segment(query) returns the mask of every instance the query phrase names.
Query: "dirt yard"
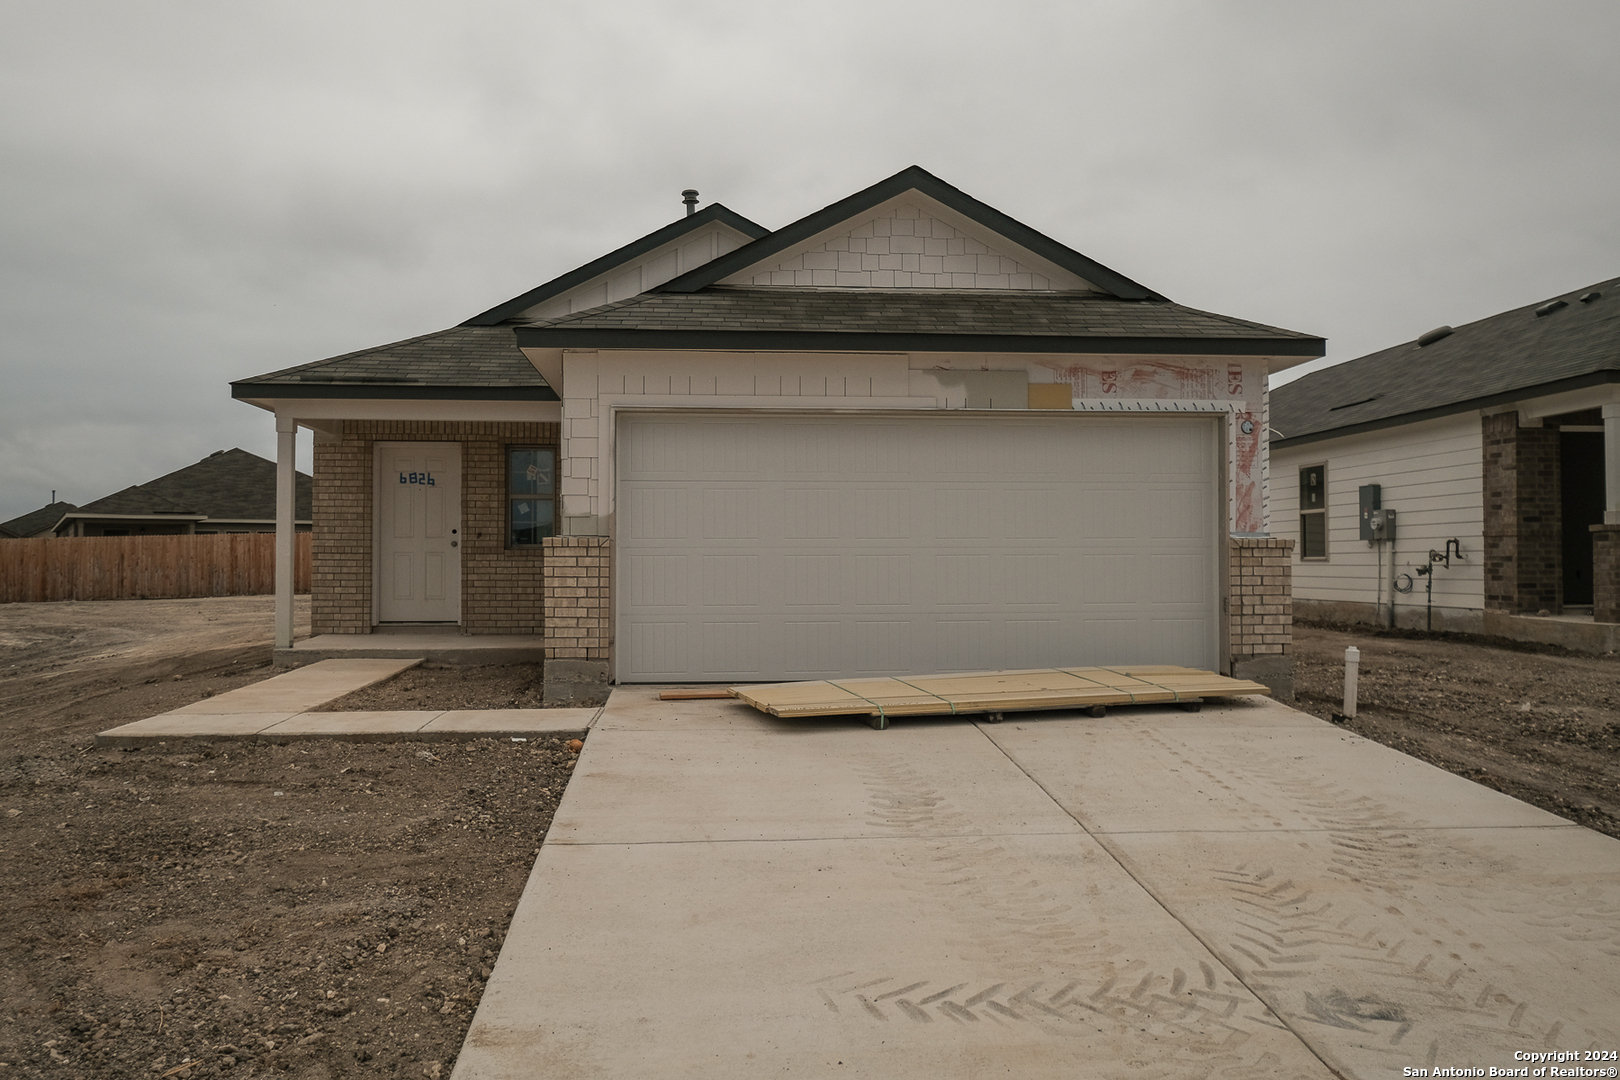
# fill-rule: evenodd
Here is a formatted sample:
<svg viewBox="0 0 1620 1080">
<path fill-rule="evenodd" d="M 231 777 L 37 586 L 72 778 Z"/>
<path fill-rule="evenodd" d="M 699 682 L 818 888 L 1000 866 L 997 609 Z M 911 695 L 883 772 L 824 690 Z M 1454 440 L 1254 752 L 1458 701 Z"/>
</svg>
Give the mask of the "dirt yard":
<svg viewBox="0 0 1620 1080">
<path fill-rule="evenodd" d="M 230 744 L 125 751 L 93 749 L 93 733 L 268 677 L 271 606 L 268 598 L 0 606 L 0 859 L 8 904 L 0 938 L 0 1077 L 447 1077 L 575 757 L 562 743 Z M 1298 706 L 1325 718 L 1340 708 L 1343 647 L 1361 648 L 1361 709 L 1353 730 L 1615 836 L 1620 829 L 1620 659 L 1507 649 L 1475 641 L 1298 629 Z M 541 690 L 532 664 L 506 668 L 418 670 L 329 706 L 337 708 L 533 708 Z"/>
<path fill-rule="evenodd" d="M 271 609 L 269 598 L 0 606 L 0 863 L 7 913 L 0 926 L 0 1077 L 448 1077 L 524 882 L 576 758 L 561 741 L 267 746 L 231 743 L 130 751 L 92 749 L 93 733 L 269 677 Z M 410 707 L 532 705 L 539 694 L 534 665 L 428 674 L 441 691 Z M 398 681 L 381 699 L 416 683 Z"/>
<path fill-rule="evenodd" d="M 1453 635 L 1295 626 L 1296 707 L 1326 720 L 1342 710 L 1345 648 L 1354 645 L 1361 651 L 1357 716 L 1345 726 L 1359 734 L 1611 836 L 1620 837 L 1620 656 L 1575 654 L 1556 648 Z"/>
</svg>

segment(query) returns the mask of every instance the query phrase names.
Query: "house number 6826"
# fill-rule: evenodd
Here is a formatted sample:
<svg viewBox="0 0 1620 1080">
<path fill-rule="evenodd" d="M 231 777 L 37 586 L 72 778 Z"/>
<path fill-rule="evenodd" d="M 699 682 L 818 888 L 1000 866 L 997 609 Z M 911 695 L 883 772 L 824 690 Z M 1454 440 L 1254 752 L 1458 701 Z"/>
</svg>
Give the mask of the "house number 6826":
<svg viewBox="0 0 1620 1080">
<path fill-rule="evenodd" d="M 435 481 L 430 472 L 400 472 L 399 477 L 399 483 L 403 485 L 408 484 L 419 484 L 431 486 L 435 486 Z"/>
</svg>

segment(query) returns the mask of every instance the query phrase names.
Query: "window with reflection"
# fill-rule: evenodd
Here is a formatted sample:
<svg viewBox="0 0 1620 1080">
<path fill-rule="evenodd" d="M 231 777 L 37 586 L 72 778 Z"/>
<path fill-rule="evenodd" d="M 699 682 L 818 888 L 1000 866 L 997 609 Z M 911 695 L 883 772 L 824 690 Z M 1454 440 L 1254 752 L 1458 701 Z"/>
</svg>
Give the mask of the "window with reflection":
<svg viewBox="0 0 1620 1080">
<path fill-rule="evenodd" d="M 508 548 L 540 547 L 543 539 L 554 534 L 556 494 L 556 452 L 554 448 L 526 447 L 510 447 L 508 451 Z"/>
</svg>

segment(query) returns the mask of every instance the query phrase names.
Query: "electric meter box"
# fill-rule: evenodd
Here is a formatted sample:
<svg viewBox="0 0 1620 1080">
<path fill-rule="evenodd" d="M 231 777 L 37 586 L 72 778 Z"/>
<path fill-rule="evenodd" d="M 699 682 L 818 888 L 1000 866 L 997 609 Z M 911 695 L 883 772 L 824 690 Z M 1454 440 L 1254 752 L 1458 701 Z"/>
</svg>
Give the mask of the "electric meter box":
<svg viewBox="0 0 1620 1080">
<path fill-rule="evenodd" d="M 1385 538 L 1374 534 L 1372 520 L 1373 513 L 1381 509 L 1381 485 L 1372 484 L 1359 486 L 1359 537 L 1363 540 L 1369 541 Z"/>
<path fill-rule="evenodd" d="M 1372 510 L 1370 517 L 1371 531 L 1373 540 L 1386 540 L 1393 541 L 1396 537 L 1396 527 L 1397 513 L 1394 509 Z"/>
</svg>

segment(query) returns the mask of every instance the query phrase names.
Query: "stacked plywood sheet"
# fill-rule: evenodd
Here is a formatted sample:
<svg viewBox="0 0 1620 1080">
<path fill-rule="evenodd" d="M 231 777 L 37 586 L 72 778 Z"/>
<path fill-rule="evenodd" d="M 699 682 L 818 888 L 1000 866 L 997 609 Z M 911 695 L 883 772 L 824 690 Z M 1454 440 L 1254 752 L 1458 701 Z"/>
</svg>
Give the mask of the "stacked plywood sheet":
<svg viewBox="0 0 1620 1080">
<path fill-rule="evenodd" d="M 976 714 L 1068 708 L 1092 708 L 1116 704 L 1189 703 L 1212 697 L 1270 693 L 1263 684 L 1221 676 L 1211 672 L 1175 666 L 1123 666 L 950 674 L 915 677 L 817 681 L 730 687 L 729 694 L 773 716 L 792 718 L 855 715 L 874 716 L 882 727 L 893 717 Z"/>
</svg>

